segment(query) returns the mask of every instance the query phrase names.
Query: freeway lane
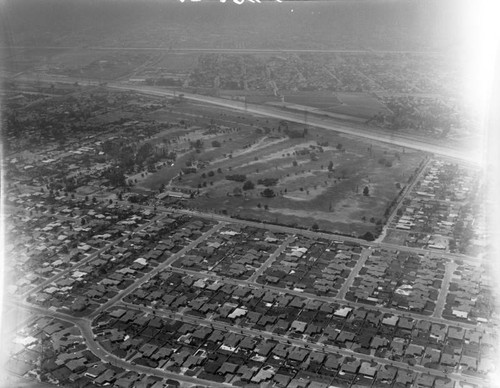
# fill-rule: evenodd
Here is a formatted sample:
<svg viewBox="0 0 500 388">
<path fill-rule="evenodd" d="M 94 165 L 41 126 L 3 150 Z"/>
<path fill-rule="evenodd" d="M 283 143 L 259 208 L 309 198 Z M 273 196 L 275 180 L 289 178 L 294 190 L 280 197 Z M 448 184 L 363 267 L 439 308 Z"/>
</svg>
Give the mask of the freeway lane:
<svg viewBox="0 0 500 388">
<path fill-rule="evenodd" d="M 479 163 L 476 153 L 447 147 L 443 145 L 436 144 L 436 142 L 426 142 L 422 139 L 412 138 L 407 135 L 401 135 L 390 132 L 373 129 L 368 130 L 344 124 L 332 123 L 332 120 L 315 116 L 309 112 L 307 120 L 307 125 L 313 126 L 341 133 L 374 141 L 382 142 L 423 151 L 453 159 L 459 160 L 476 165 Z M 306 124 L 303 112 L 296 113 L 275 108 L 263 105 L 257 105 L 205 96 L 187 93 L 183 93 L 147 86 L 143 86 L 125 85 L 121 83 L 113 82 L 109 82 L 106 86 L 113 89 L 132 91 L 155 96 L 167 96 L 171 97 L 183 94 L 185 99 L 214 105 L 269 117 Z"/>
<path fill-rule="evenodd" d="M 423 151 L 451 159 L 458 162 L 463 162 L 477 166 L 480 165 L 481 156 L 479 151 L 472 149 L 468 151 L 449 147 L 443 144 L 436 144 L 436 139 L 428 140 L 406 134 L 398 134 L 390 131 L 378 130 L 373 128 L 365 129 L 358 126 L 335 122 L 330 118 L 323 117 L 316 115 L 311 111 L 307 111 L 307 123 L 305 123 L 304 110 L 298 113 L 264 105 L 257 105 L 194 94 L 159 88 L 158 87 L 133 85 L 121 82 L 109 82 L 103 86 L 111 89 L 136 92 L 159 97 L 174 97 L 182 94 L 185 99 L 198 102 L 258 115 L 310 125 L 355 137 Z M 95 86 L 100 84 L 97 80 L 45 75 L 36 77 L 32 76 L 20 75 L 16 80 L 70 83 L 78 82 L 84 85 Z"/>
</svg>

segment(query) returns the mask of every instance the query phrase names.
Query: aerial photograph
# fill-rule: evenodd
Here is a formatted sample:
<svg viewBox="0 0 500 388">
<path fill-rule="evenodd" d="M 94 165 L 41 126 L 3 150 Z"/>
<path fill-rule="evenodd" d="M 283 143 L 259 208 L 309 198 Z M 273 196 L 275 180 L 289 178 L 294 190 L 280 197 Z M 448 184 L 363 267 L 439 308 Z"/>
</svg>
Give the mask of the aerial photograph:
<svg viewBox="0 0 500 388">
<path fill-rule="evenodd" d="M 211 388 L 500 388 L 500 262 L 497 249 L 499 172 L 496 167 L 498 135 L 490 134 L 500 115 L 492 106 L 492 95 L 500 102 L 500 88 L 494 89 L 496 18 L 487 0 L 472 1 L 424 0 L 4 0 L 0 2 L 0 223 L 1 388 Z"/>
</svg>

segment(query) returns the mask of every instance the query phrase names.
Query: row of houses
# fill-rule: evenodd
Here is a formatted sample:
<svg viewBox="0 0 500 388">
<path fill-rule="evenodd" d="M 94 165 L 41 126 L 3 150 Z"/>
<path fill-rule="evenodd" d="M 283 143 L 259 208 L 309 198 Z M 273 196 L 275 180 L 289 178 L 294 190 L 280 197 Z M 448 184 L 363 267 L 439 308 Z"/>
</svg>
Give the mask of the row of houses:
<svg viewBox="0 0 500 388">
<path fill-rule="evenodd" d="M 359 302 L 428 314 L 432 314 L 441 286 L 445 271 L 446 260 L 442 258 L 427 257 L 422 255 L 383 249 L 374 249 L 366 261 L 363 268 L 356 277 L 346 296 L 347 299 Z"/>
</svg>

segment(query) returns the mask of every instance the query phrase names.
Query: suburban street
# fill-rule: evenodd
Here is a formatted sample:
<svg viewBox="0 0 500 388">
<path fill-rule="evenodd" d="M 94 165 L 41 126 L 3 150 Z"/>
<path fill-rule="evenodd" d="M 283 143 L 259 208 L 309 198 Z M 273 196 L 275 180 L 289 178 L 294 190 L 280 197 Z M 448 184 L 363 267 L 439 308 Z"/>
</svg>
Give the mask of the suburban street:
<svg viewBox="0 0 500 388">
<path fill-rule="evenodd" d="M 209 326 L 220 330 L 265 339 L 271 339 L 282 343 L 326 353 L 333 353 L 366 361 L 375 361 L 381 365 L 389 365 L 405 370 L 440 377 L 448 377 L 456 381 L 481 384 L 483 379 L 460 373 L 447 373 L 431 368 L 387 359 L 370 354 L 358 353 L 353 350 L 319 342 L 313 343 L 301 338 L 295 338 L 270 332 L 227 324 L 208 318 L 200 318 L 180 312 L 172 312 L 152 307 L 125 302 L 124 298 L 140 288 L 162 271 L 170 271 L 203 279 L 210 279 L 239 287 L 243 286 L 330 303 L 410 318 L 453 327 L 492 333 L 494 328 L 490 323 L 484 326 L 442 319 L 449 286 L 453 273 L 458 266 L 457 260 L 479 263 L 483 258 L 387 243 L 382 241 L 405 197 L 412 189 L 424 172 L 428 163 L 428 158 L 401 194 L 379 238 L 375 241 L 368 241 L 354 237 L 238 219 L 227 216 L 188 209 L 176 209 L 159 206 L 133 205 L 140 209 L 147 209 L 155 212 L 155 217 L 130 233 L 138 232 L 174 213 L 207 219 L 218 222 L 212 228 L 148 272 L 135 279 L 130 285 L 99 306 L 84 318 L 74 317 L 51 308 L 47 309 L 26 303 L 26 299 L 89 263 L 104 252 L 128 238 L 128 234 L 108 243 L 72 266 L 57 273 L 20 296 L 19 302 L 9 301 L 17 307 L 44 316 L 48 316 L 72 323 L 78 327 L 89 350 L 103 361 L 125 369 L 158 377 L 175 379 L 184 383 L 228 388 L 229 384 L 223 384 L 135 364 L 132 360 L 121 359 L 107 351 L 100 345 L 92 328 L 92 321 L 109 308 L 119 306 L 189 323 L 198 326 Z M 347 293 L 369 257 L 377 249 L 412 253 L 418 255 L 444 258 L 448 260 L 444 277 L 433 314 L 428 316 L 378 305 L 370 305 L 346 300 Z M 320 296 L 295 289 L 282 288 L 267 284 L 256 283 L 259 278 L 296 239 L 298 234 L 314 240 L 321 239 L 359 244 L 362 250 L 359 258 L 335 296 Z M 173 263 L 230 223 L 264 229 L 273 232 L 289 234 L 286 238 L 254 272 L 247 280 L 234 279 L 211 272 L 172 268 Z M 380 130 L 370 130 L 346 123 L 338 123 L 309 111 L 306 119 L 304 112 L 287 110 L 266 105 L 257 105 L 186 93 L 182 97 L 187 100 L 266 117 L 270 117 L 309 125 L 364 139 L 422 151 L 465 163 L 478 164 L 478 158 L 472 153 L 424 140 L 415 136 L 396 134 Z M 110 82 L 101 86 L 112 90 L 131 91 L 151 96 L 178 97 L 180 92 L 156 87 L 140 86 L 119 82 Z M 47 79 L 51 82 L 81 82 L 98 87 L 98 81 L 63 78 Z M 117 205 L 130 206 L 129 202 L 115 200 Z M 58 216 L 62 220 L 75 220 L 69 217 Z M 213 268 L 225 258 L 219 257 Z M 92 48 L 111 50 L 116 48 Z M 237 52 L 248 52 L 244 49 Z"/>
<path fill-rule="evenodd" d="M 293 345 L 300 348 L 309 349 L 324 353 L 330 353 L 339 354 L 348 357 L 355 357 L 368 362 L 373 360 L 382 365 L 388 365 L 397 367 L 401 369 L 433 375 L 439 377 L 443 377 L 447 376 L 456 379 L 460 377 L 460 381 L 466 381 L 472 383 L 480 383 L 484 381 L 478 378 L 470 377 L 465 378 L 461 375 L 448 374 L 441 371 L 429 369 L 419 365 L 412 366 L 406 363 L 394 361 L 379 357 L 364 354 L 352 351 L 352 350 L 322 343 L 312 343 L 304 340 L 291 338 L 287 336 L 284 336 L 269 332 L 237 327 L 212 320 L 208 325 L 206 320 L 177 313 L 163 312 L 147 307 L 142 307 L 142 309 L 147 311 L 154 315 L 166 318 L 175 319 L 198 326 L 206 326 L 226 332 L 231 332 L 244 335 L 277 341 L 284 344 Z M 125 303 L 122 304 L 132 309 L 137 309 L 136 305 Z"/>
<path fill-rule="evenodd" d="M 345 279 L 344 283 L 340 289 L 337 297 L 340 299 L 345 299 L 345 296 L 353 282 L 355 278 L 363 267 L 367 259 L 372 252 L 372 248 L 368 247 L 363 250 L 355 266 L 351 271 L 347 279 Z"/>
<path fill-rule="evenodd" d="M 283 343 L 320 352 L 340 354 L 347 357 L 352 356 L 368 362 L 373 360 L 382 365 L 388 365 L 397 367 L 401 369 L 428 374 L 438 377 L 447 377 L 459 381 L 463 381 L 473 384 L 479 384 L 485 382 L 481 379 L 453 373 L 449 374 L 417 365 L 412 366 L 405 363 L 355 352 L 351 350 L 330 345 L 314 343 L 282 336 L 272 333 L 243 328 L 237 328 L 233 326 L 211 321 L 207 324 L 205 320 L 198 318 L 170 312 L 166 313 L 147 307 L 141 306 L 140 310 L 165 318 L 176 319 L 196 325 L 209 326 L 223 331 L 276 340 Z M 122 368 L 139 373 L 143 373 L 163 378 L 169 378 L 188 383 L 197 384 L 204 383 L 209 386 L 222 387 L 228 388 L 229 384 L 223 384 L 168 372 L 164 370 L 133 364 L 129 361 L 123 360 L 104 350 L 98 343 L 92 330 L 91 321 L 87 318 L 75 318 L 54 311 L 50 311 L 34 306 L 30 306 L 21 303 L 16 306 L 37 313 L 41 315 L 59 319 L 76 325 L 79 329 L 89 350 L 103 361 Z M 136 310 L 140 307 L 122 302 L 121 304 Z"/>
<path fill-rule="evenodd" d="M 379 242 L 383 241 L 387 233 L 388 229 L 391 229 L 392 223 L 397 214 L 397 212 L 401 207 L 406 195 L 411 192 L 415 185 L 419 180 L 422 176 L 428 165 L 431 159 L 427 157 L 425 161 L 414 176 L 410 184 L 406 185 L 403 190 L 403 191 L 399 197 L 396 205 L 387 219 L 381 233 L 375 241 Z"/>
<path fill-rule="evenodd" d="M 286 293 L 292 295 L 311 299 L 329 303 L 338 303 L 344 306 L 368 309 L 375 309 L 380 312 L 392 315 L 396 314 L 417 320 L 425 320 L 434 323 L 443 324 L 447 326 L 454 326 L 472 330 L 477 328 L 477 326 L 457 321 L 451 321 L 440 318 L 423 315 L 401 310 L 397 310 L 375 305 L 369 305 L 357 302 L 347 301 L 338 297 L 329 297 L 319 296 L 305 292 L 297 291 L 276 287 L 266 284 L 258 284 L 243 280 L 239 280 L 224 277 L 211 273 L 206 273 L 182 269 L 173 269 L 173 271 L 194 276 L 194 277 L 221 281 L 237 286 L 244 285 L 254 289 L 260 289 L 277 292 L 275 293 Z M 482 329 L 487 332 L 494 332 L 485 326 Z"/>
<path fill-rule="evenodd" d="M 295 240 L 295 236 L 290 236 L 278 247 L 276 251 L 272 253 L 265 263 L 262 264 L 248 280 L 250 282 L 255 282 L 256 280 L 265 270 L 267 268 L 274 262 L 276 258 L 280 256 L 281 254 L 287 247 L 291 243 Z"/>
<path fill-rule="evenodd" d="M 161 264 L 137 280 L 124 290 L 120 292 L 114 297 L 94 311 L 91 315 L 91 317 L 95 317 L 102 311 L 113 305 L 117 302 L 148 281 L 154 276 L 180 257 L 195 247 L 200 243 L 205 240 L 211 235 L 221 229 L 224 225 L 223 223 L 219 223 L 211 228 L 211 229 L 179 251 L 170 257 Z"/>
<path fill-rule="evenodd" d="M 439 295 L 437 300 L 433 316 L 431 317 L 436 318 L 442 318 L 442 314 L 446 303 L 446 297 L 448 293 L 449 285 L 454 272 L 458 266 L 455 262 L 448 262 L 446 265 L 446 269 L 444 277 Z"/>
<path fill-rule="evenodd" d="M 50 284 L 65 276 L 74 271 L 84 266 L 91 261 L 107 250 L 111 247 L 116 245 L 124 240 L 129 236 L 123 236 L 119 238 L 112 241 L 92 254 L 87 257 L 76 264 L 60 272 L 46 280 L 41 283 L 32 289 L 29 290 L 24 294 L 20 296 L 24 299 L 30 295 L 39 292 Z M 162 214 L 155 217 L 150 221 L 134 230 L 130 231 L 133 232 L 131 233 L 140 231 L 153 224 L 157 221 L 167 216 L 166 214 Z"/>
<path fill-rule="evenodd" d="M 45 316 L 58 319 L 73 324 L 78 327 L 85 342 L 89 350 L 103 361 L 110 364 L 124 369 L 128 371 L 133 371 L 142 374 L 146 374 L 162 378 L 168 378 L 186 383 L 195 384 L 195 385 L 204 384 L 208 386 L 222 388 L 227 388 L 231 385 L 213 382 L 174 373 L 159 369 L 133 364 L 117 357 L 110 353 L 104 350 L 96 340 L 92 330 L 91 321 L 88 319 L 71 317 L 64 314 L 48 310 L 34 306 L 30 306 L 20 303 L 15 307 L 35 312 L 41 316 Z"/>
</svg>

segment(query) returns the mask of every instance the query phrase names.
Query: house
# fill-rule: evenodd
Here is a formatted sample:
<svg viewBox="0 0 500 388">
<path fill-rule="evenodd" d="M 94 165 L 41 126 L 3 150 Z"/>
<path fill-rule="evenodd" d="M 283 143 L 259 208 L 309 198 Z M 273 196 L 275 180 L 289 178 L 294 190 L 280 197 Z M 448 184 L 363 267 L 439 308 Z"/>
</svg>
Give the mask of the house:
<svg viewBox="0 0 500 388">
<path fill-rule="evenodd" d="M 341 355 L 333 354 L 329 354 L 327 357 L 326 361 L 324 363 L 325 368 L 332 370 L 335 370 L 339 368 L 339 367 L 342 363 L 343 358 Z"/>
<path fill-rule="evenodd" d="M 303 362 L 308 355 L 309 355 L 309 351 L 308 351 L 304 349 L 297 348 L 293 348 L 290 352 L 288 359 L 294 361 L 299 362 Z"/>
<path fill-rule="evenodd" d="M 295 331 L 299 333 L 303 333 L 305 330 L 307 326 L 307 323 L 296 320 L 292 322 L 290 329 Z"/>
<path fill-rule="evenodd" d="M 374 378 L 378 368 L 378 364 L 374 363 L 366 362 L 362 362 L 358 373 L 365 376 L 372 378 Z"/>
<path fill-rule="evenodd" d="M 343 372 L 355 374 L 357 373 L 361 363 L 360 360 L 353 358 L 346 358 L 343 363 L 341 367 L 341 371 Z"/>
<path fill-rule="evenodd" d="M 392 382 L 395 377 L 398 370 L 397 368 L 387 365 L 382 365 L 377 374 L 377 381 L 384 382 Z"/>
<path fill-rule="evenodd" d="M 238 365 L 232 363 L 226 362 L 224 362 L 219 369 L 218 368 L 217 374 L 225 375 L 229 373 L 231 374 L 235 374 L 236 370 L 238 369 Z"/>
<path fill-rule="evenodd" d="M 239 375 L 241 380 L 246 382 L 250 381 L 252 377 L 254 374 L 258 369 L 257 367 L 249 367 L 245 365 L 241 365 L 237 371 L 237 375 Z"/>
<path fill-rule="evenodd" d="M 272 378 L 275 374 L 276 373 L 273 367 L 269 365 L 267 365 L 263 367 L 249 380 L 254 383 L 260 384 L 261 382 L 266 381 Z"/>
<path fill-rule="evenodd" d="M 98 376 L 94 381 L 96 384 L 103 385 L 107 383 L 112 383 L 115 379 L 116 372 L 114 370 L 110 369 L 106 369 L 103 373 Z"/>
</svg>

